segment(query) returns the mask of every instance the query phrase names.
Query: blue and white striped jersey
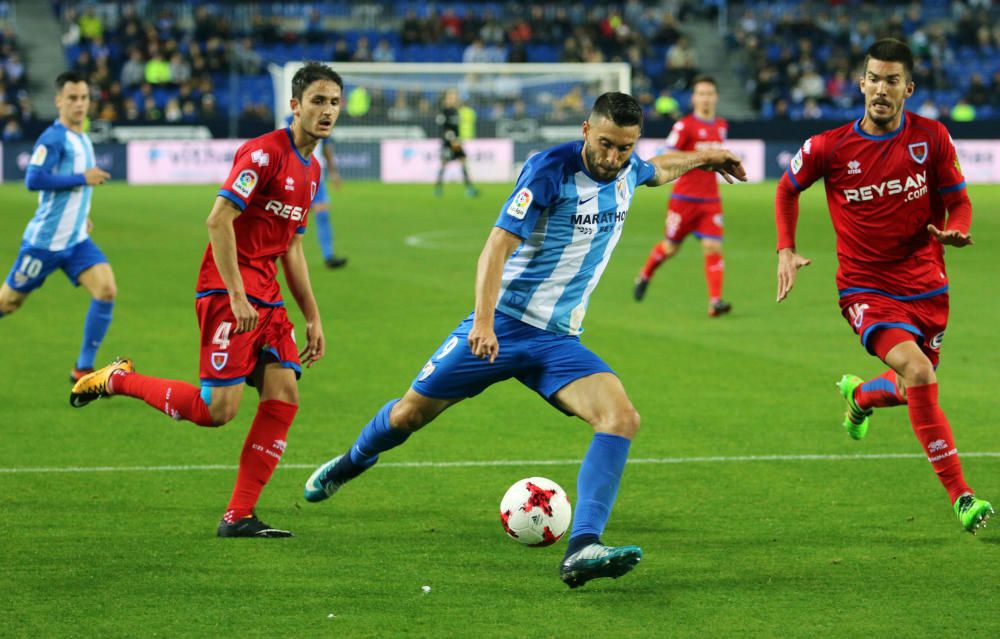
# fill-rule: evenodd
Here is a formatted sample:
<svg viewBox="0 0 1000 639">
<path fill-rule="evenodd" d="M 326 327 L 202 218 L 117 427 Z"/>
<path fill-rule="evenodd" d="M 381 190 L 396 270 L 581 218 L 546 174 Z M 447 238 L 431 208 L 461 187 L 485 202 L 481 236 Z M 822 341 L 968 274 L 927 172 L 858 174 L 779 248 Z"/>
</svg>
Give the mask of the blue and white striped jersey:
<svg viewBox="0 0 1000 639">
<path fill-rule="evenodd" d="M 36 143 L 29 164 L 27 181 L 31 182 L 32 172 L 40 172 L 64 177 L 79 176 L 72 186 L 54 190 L 41 190 L 39 194 L 38 207 L 23 236 L 23 241 L 32 247 L 52 251 L 62 251 L 88 239 L 86 220 L 90 210 L 93 187 L 87 185 L 82 173 L 96 165 L 93 147 L 88 135 L 75 133 L 57 121 L 44 131 Z"/>
<path fill-rule="evenodd" d="M 601 182 L 590 176 L 582 161 L 583 140 L 554 146 L 533 156 L 525 163 L 514 190 L 502 209 L 495 225 L 525 239 L 505 264 L 497 310 L 533 326 L 561 334 L 579 335 L 590 296 L 601 276 L 620 237 L 633 193 L 637 187 L 655 176 L 655 168 L 634 154 L 613 181 Z"/>
</svg>

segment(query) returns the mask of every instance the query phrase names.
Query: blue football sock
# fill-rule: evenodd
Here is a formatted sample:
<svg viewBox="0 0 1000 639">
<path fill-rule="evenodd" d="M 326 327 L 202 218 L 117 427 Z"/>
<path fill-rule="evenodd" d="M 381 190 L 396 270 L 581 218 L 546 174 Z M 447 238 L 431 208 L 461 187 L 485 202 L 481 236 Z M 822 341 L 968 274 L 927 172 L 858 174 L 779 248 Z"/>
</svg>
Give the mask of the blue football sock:
<svg viewBox="0 0 1000 639">
<path fill-rule="evenodd" d="M 316 213 L 315 218 L 315 223 L 316 233 L 322 254 L 325 260 L 329 260 L 334 256 L 333 243 L 333 230 L 330 221 L 330 216 L 328 211 L 321 211 Z"/>
<path fill-rule="evenodd" d="M 604 530 L 616 497 L 631 443 L 629 439 L 616 435 L 605 433 L 595 433 L 588 451 L 579 470 L 577 485 L 577 504 L 570 539 L 571 549 L 575 539 L 582 535 L 600 537 Z M 585 539 L 586 543 L 591 543 L 590 539 Z"/>
<path fill-rule="evenodd" d="M 112 319 L 114 302 L 92 299 L 85 321 L 82 345 L 76 365 L 76 369 L 88 369 L 93 368 L 96 354 L 106 334 Z"/>
<path fill-rule="evenodd" d="M 376 462 L 380 453 L 387 451 L 405 442 L 411 433 L 405 431 L 391 428 L 389 418 L 392 408 L 400 399 L 394 399 L 383 406 L 380 410 L 364 428 L 349 453 L 350 460 L 354 465 L 364 468 L 368 468 Z"/>
</svg>

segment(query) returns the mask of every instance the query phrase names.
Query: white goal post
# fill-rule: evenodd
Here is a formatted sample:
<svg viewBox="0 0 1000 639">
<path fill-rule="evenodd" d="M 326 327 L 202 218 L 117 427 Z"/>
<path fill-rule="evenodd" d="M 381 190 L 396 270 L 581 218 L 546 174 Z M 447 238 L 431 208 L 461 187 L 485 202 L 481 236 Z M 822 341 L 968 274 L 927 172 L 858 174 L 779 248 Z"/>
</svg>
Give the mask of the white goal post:
<svg viewBox="0 0 1000 639">
<path fill-rule="evenodd" d="M 632 71 L 627 63 L 520 63 L 516 64 L 466 63 L 327 63 L 342 76 L 345 84 L 343 110 L 334 133 L 335 140 L 367 140 L 436 137 L 437 129 L 435 122 L 441 96 L 447 89 L 457 89 L 464 104 L 474 109 L 479 123 L 507 122 L 507 128 L 517 131 L 517 120 L 549 121 L 576 120 L 580 110 L 588 112 L 596 96 L 608 91 L 630 92 Z M 282 66 L 270 65 L 275 97 L 275 125 L 282 128 L 290 111 L 291 79 L 304 62 L 289 62 Z M 498 132 L 486 127 L 495 137 Z"/>
</svg>

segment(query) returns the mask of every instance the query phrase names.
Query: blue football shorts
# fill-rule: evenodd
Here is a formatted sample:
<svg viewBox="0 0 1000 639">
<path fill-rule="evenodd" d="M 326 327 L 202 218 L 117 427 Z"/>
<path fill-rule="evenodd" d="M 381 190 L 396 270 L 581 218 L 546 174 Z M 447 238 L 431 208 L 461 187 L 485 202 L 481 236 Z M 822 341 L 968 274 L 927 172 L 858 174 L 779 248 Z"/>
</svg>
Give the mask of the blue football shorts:
<svg viewBox="0 0 1000 639">
<path fill-rule="evenodd" d="M 579 337 L 555 333 L 529 325 L 498 311 L 495 317 L 494 328 L 499 344 L 499 354 L 493 363 L 473 355 L 467 340 L 473 321 L 472 314 L 459 324 L 427 362 L 411 385 L 414 390 L 424 396 L 443 399 L 475 396 L 493 384 L 513 377 L 539 394 L 557 408 L 568 414 L 555 400 L 554 395 L 561 389 L 575 380 L 597 373 L 615 373 L 602 359 L 581 344 Z"/>
<path fill-rule="evenodd" d="M 317 186 L 316 194 L 312 201 L 312 207 L 323 204 L 328 204 L 329 200 L 326 182 L 326 172 L 324 170 Z"/>
<path fill-rule="evenodd" d="M 32 247 L 23 241 L 13 266 L 6 280 L 7 285 L 17 292 L 28 293 L 40 287 L 51 273 L 57 269 L 62 269 L 74 286 L 79 286 L 79 275 L 95 265 L 109 262 L 99 247 L 89 237 L 82 242 L 61 251 L 52 251 Z"/>
</svg>

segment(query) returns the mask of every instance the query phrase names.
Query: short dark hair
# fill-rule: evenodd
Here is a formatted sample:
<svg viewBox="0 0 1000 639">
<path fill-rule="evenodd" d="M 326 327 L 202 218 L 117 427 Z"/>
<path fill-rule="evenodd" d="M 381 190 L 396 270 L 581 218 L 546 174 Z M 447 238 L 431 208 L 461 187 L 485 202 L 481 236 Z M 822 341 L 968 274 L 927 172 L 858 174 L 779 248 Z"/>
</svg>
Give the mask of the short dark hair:
<svg viewBox="0 0 1000 639">
<path fill-rule="evenodd" d="M 630 95 L 619 92 L 607 92 L 598 97 L 590 113 L 590 117 L 603 117 L 613 121 L 615 125 L 623 127 L 628 126 L 642 126 L 643 120 L 643 112 L 636 100 Z"/>
<path fill-rule="evenodd" d="M 55 81 L 55 85 L 57 92 L 62 90 L 63 86 L 68 83 L 76 83 L 80 82 L 89 83 L 86 77 L 80 73 L 75 71 L 67 71 L 58 75 Z"/>
<path fill-rule="evenodd" d="M 699 83 L 707 83 L 712 84 L 718 91 L 718 85 L 714 77 L 710 75 L 705 74 L 701 74 L 694 77 L 691 81 L 690 85 L 692 89 Z"/>
<path fill-rule="evenodd" d="M 873 43 L 868 49 L 864 62 L 864 70 L 867 71 L 868 63 L 870 59 L 874 59 L 886 62 L 899 62 L 903 64 L 906 74 L 906 79 L 909 81 L 912 77 L 914 65 L 914 58 L 912 52 L 906 43 L 894 38 L 883 38 Z"/>
<path fill-rule="evenodd" d="M 314 82 L 321 80 L 328 80 L 334 82 L 343 90 L 343 81 L 340 75 L 328 66 L 319 62 L 311 61 L 307 63 L 294 74 L 291 85 L 292 91 L 292 96 L 296 99 L 301 100 L 307 87 Z"/>
</svg>

